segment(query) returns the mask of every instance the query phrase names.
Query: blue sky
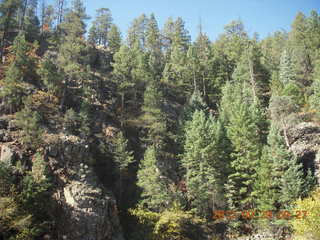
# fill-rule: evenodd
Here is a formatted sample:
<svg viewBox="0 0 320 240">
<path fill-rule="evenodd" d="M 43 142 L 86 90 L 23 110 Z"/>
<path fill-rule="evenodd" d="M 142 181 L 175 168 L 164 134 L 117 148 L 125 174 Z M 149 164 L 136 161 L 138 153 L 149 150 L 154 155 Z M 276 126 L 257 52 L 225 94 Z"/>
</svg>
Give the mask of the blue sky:
<svg viewBox="0 0 320 240">
<path fill-rule="evenodd" d="M 298 11 L 303 11 L 307 16 L 313 9 L 320 13 L 320 0 L 159 0 L 83 0 L 86 6 L 87 12 L 91 17 L 95 17 L 95 10 L 102 7 L 110 8 L 115 22 L 120 28 L 124 36 L 132 20 L 143 13 L 148 15 L 154 12 L 160 27 L 162 27 L 168 17 L 182 17 L 186 23 L 186 26 L 194 40 L 198 32 L 198 27 L 201 19 L 203 29 L 213 41 L 223 30 L 223 26 L 232 20 L 241 19 L 244 23 L 249 35 L 255 32 L 259 33 L 260 38 L 266 37 L 268 34 L 281 29 L 289 30 L 292 22 Z"/>
</svg>

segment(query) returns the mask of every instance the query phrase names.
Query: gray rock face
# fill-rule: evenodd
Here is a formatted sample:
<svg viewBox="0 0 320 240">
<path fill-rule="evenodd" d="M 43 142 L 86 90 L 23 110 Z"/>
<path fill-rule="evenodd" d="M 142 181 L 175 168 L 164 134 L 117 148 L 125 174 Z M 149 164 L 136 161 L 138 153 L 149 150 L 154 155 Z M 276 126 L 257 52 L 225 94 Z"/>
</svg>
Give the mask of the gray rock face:
<svg viewBox="0 0 320 240">
<path fill-rule="evenodd" d="M 288 129 L 288 134 L 290 145 L 290 150 L 300 159 L 303 164 L 304 168 L 310 168 L 314 170 L 320 184 L 320 126 L 316 125 L 315 123 L 304 122 L 299 124 Z"/>
<path fill-rule="evenodd" d="M 12 165 L 15 157 L 15 154 L 13 150 L 7 146 L 3 144 L 1 145 L 1 149 L 0 162 L 1 162 Z"/>
<path fill-rule="evenodd" d="M 47 148 L 47 157 L 49 161 L 49 165 L 53 173 L 56 177 L 57 185 L 60 185 L 55 195 L 56 199 L 61 203 L 62 211 L 62 215 L 56 217 L 62 221 L 58 225 L 59 239 L 80 240 L 123 240 L 122 231 L 118 217 L 116 202 L 112 194 L 105 189 L 99 184 L 96 176 L 92 168 L 88 162 L 91 158 L 89 149 L 87 145 L 79 139 L 73 136 L 69 137 L 63 136 L 59 144 Z"/>
</svg>

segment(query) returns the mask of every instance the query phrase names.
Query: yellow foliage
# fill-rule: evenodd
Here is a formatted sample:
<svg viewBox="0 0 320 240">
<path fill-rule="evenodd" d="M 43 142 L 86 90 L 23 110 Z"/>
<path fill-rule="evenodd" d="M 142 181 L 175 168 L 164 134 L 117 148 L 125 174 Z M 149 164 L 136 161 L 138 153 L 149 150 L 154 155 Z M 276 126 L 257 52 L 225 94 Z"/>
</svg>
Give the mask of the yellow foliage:
<svg viewBox="0 0 320 240">
<path fill-rule="evenodd" d="M 296 207 L 295 211 L 306 211 L 307 215 L 305 217 L 297 218 L 293 219 L 291 223 L 293 227 L 295 234 L 295 240 L 320 240 L 320 189 L 315 190 L 311 196 L 302 200 L 300 198 L 296 203 Z"/>
<path fill-rule="evenodd" d="M 176 208 L 168 209 L 161 213 L 157 213 L 144 209 L 138 208 L 129 210 L 130 214 L 136 217 L 144 232 L 144 236 L 148 236 L 148 239 L 153 240 L 189 240 L 194 239 L 194 236 L 190 236 L 190 233 L 196 234 L 196 230 L 201 231 L 201 225 L 204 224 L 204 221 L 194 216 L 190 212 L 186 212 Z"/>
</svg>

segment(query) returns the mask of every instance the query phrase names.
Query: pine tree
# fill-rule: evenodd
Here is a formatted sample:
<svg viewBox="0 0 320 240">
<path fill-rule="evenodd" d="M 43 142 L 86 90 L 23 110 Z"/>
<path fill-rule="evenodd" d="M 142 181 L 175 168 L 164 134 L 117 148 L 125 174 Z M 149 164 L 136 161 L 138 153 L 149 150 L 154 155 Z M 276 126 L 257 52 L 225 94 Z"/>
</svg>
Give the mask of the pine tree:
<svg viewBox="0 0 320 240">
<path fill-rule="evenodd" d="M 16 20 L 16 15 L 18 10 L 21 6 L 22 4 L 21 0 L 5 0 L 0 2 L 0 32 L 2 33 L 0 41 L 0 62 L 3 62 L 4 50 L 12 40 L 10 35 L 9 37 L 9 32 L 12 32 L 18 26 L 18 22 Z"/>
<path fill-rule="evenodd" d="M 18 112 L 16 116 L 17 120 L 17 124 L 23 131 L 22 143 L 28 148 L 29 147 L 33 149 L 36 149 L 41 146 L 43 139 L 42 141 L 44 131 L 43 130 L 40 126 L 40 116 L 38 112 L 34 111 L 33 111 L 27 107 L 22 110 L 22 111 Z"/>
<path fill-rule="evenodd" d="M 38 5 L 38 1 L 36 0 L 31 0 L 33 1 L 28 1 L 28 5 L 26 11 L 24 19 L 23 28 L 26 38 L 29 42 L 32 42 L 39 39 L 40 29 L 40 22 L 38 18 L 36 10 L 37 10 Z"/>
<path fill-rule="evenodd" d="M 132 21 L 131 25 L 128 30 L 127 37 L 127 42 L 129 47 L 131 48 L 135 46 L 135 44 L 139 44 L 138 45 L 141 49 L 145 49 L 146 37 L 146 30 L 148 22 L 149 21 L 145 14 L 142 14 L 142 15 Z"/>
<path fill-rule="evenodd" d="M 302 188 L 304 183 L 303 178 L 303 172 L 301 168 L 302 166 L 297 162 L 297 158 L 288 150 L 277 126 L 272 124 L 268 137 L 268 144 L 265 150 L 264 158 L 262 162 L 265 164 L 260 167 L 259 182 L 265 185 L 260 185 L 258 202 L 260 207 L 267 210 L 266 207 L 269 207 L 269 210 L 278 210 L 281 208 L 290 207 L 294 200 L 295 199 L 302 195 Z M 262 171 L 269 171 L 267 173 Z"/>
<path fill-rule="evenodd" d="M 218 206 L 217 201 L 219 201 L 219 195 L 221 196 L 222 191 L 221 186 L 217 183 L 221 183 L 221 163 L 219 163 L 219 147 L 217 135 L 218 124 L 210 117 L 208 118 L 204 112 L 196 110 L 193 115 L 192 120 L 186 125 L 186 139 L 184 147 L 184 153 L 181 161 L 182 165 L 185 170 L 185 178 L 187 190 L 187 195 L 192 207 L 199 215 L 208 217 L 213 210 Z"/>
<path fill-rule="evenodd" d="M 167 130 L 167 125 L 165 116 L 162 110 L 163 96 L 158 83 L 151 81 L 148 85 L 146 90 L 144 94 L 144 103 L 142 107 L 143 114 L 142 119 L 144 123 L 145 127 L 148 131 L 148 141 L 150 142 L 158 149 L 163 145 Z"/>
<path fill-rule="evenodd" d="M 280 80 L 283 85 L 284 86 L 285 86 L 290 83 L 295 81 L 294 67 L 292 63 L 291 58 L 287 49 L 286 49 L 282 52 L 280 62 Z"/>
<path fill-rule="evenodd" d="M 170 58 L 166 64 L 164 69 L 163 76 L 163 80 L 169 84 L 170 84 L 177 87 L 182 85 L 184 81 L 185 77 L 186 67 L 186 54 L 183 50 L 181 45 L 175 44 L 174 44 L 171 51 Z"/>
<path fill-rule="evenodd" d="M 311 107 L 319 113 L 320 111 L 320 73 L 320 59 L 316 61 L 316 64 L 313 75 L 313 82 L 311 88 L 313 92 L 309 99 L 309 100 Z"/>
<path fill-rule="evenodd" d="M 171 47 L 173 43 L 174 39 L 174 20 L 170 16 L 166 21 L 162 30 L 162 40 L 161 38 L 162 47 L 165 53 L 166 59 L 165 57 L 166 61 L 170 56 L 171 51 Z"/>
<path fill-rule="evenodd" d="M 39 69 L 37 71 L 44 85 L 50 94 L 61 97 L 61 89 L 63 85 L 63 75 L 59 70 L 58 66 L 51 59 L 55 56 L 45 55 L 42 61 L 41 61 Z"/>
<path fill-rule="evenodd" d="M 174 34 L 173 38 L 172 43 L 182 46 L 183 51 L 185 52 L 187 51 L 190 44 L 191 38 L 188 31 L 185 28 L 185 23 L 182 18 L 178 17 L 176 21 L 174 23 Z"/>
<path fill-rule="evenodd" d="M 96 14 L 96 19 L 93 21 L 92 26 L 89 32 L 89 39 L 94 43 L 98 45 L 102 45 L 106 48 L 108 41 L 108 35 L 111 28 L 113 19 L 110 10 L 107 8 L 101 8 L 96 11 L 97 15 Z"/>
<path fill-rule="evenodd" d="M 122 132 L 120 131 L 115 138 L 114 143 L 115 146 L 113 154 L 114 154 L 114 160 L 116 164 L 117 170 L 117 174 L 119 177 L 119 182 L 120 186 L 119 189 L 119 201 L 121 201 L 122 187 L 122 178 L 124 173 L 130 164 L 134 162 L 133 153 L 132 151 L 127 151 L 128 145 L 128 140 L 126 140 Z"/>
<path fill-rule="evenodd" d="M 85 12 L 85 8 L 81 0 L 73 0 L 72 10 L 65 16 L 64 22 L 60 24 L 60 27 L 64 33 L 62 37 L 62 42 L 59 46 L 57 60 L 58 66 L 60 67 L 59 71 L 63 73 L 66 77 L 65 78 L 64 85 L 62 88 L 62 97 L 60 107 L 63 108 L 66 103 L 67 97 L 72 97 L 72 93 L 70 91 L 70 86 L 72 82 L 75 85 L 79 84 L 83 85 L 83 83 L 86 70 L 84 53 L 86 49 L 84 38 L 85 30 L 85 25 L 84 20 L 88 18 Z"/>
<path fill-rule="evenodd" d="M 120 31 L 116 25 L 114 24 L 112 24 L 109 32 L 108 33 L 108 46 L 112 54 L 114 54 L 118 51 L 119 51 L 121 44 L 121 35 Z"/>
<path fill-rule="evenodd" d="M 224 89 L 224 94 L 221 107 L 222 115 L 226 122 L 227 135 L 230 140 L 233 149 L 231 165 L 231 173 L 228 177 L 228 183 L 226 184 L 228 203 L 230 209 L 235 210 L 235 209 L 240 210 L 251 209 L 255 207 L 255 197 L 254 184 L 257 178 L 257 174 L 256 172 L 261 153 L 262 143 L 259 131 L 259 126 L 263 120 L 261 112 L 258 105 L 253 102 L 253 97 L 247 87 L 242 90 L 241 85 L 237 84 L 227 84 Z"/>
<path fill-rule="evenodd" d="M 197 86 L 200 91 L 202 91 L 203 96 L 206 100 L 208 96 L 208 92 L 214 92 L 214 86 L 212 86 L 213 90 L 208 87 L 212 84 L 214 70 L 212 69 L 213 63 L 212 53 L 209 39 L 206 34 L 202 33 L 202 31 L 200 28 L 200 32 L 196 41 L 194 45 L 195 49 L 196 56 L 198 59 L 199 66 L 198 69 L 198 74 L 197 79 L 198 77 L 199 82 Z"/>
<path fill-rule="evenodd" d="M 161 173 L 158 167 L 157 152 L 155 146 L 149 146 L 145 153 L 143 160 L 141 160 L 139 169 L 137 174 L 138 178 L 137 184 L 142 190 L 142 196 L 143 200 L 140 202 L 145 206 L 151 209 L 156 210 L 162 210 L 169 206 L 171 199 L 168 187 L 165 180 L 164 181 L 165 177 L 161 175 Z"/>
<path fill-rule="evenodd" d="M 162 71 L 163 66 L 162 58 L 163 58 L 161 50 L 161 45 L 160 32 L 158 26 L 158 24 L 155 18 L 154 14 L 151 14 L 146 29 L 146 37 L 145 48 L 149 55 L 149 67 L 155 79 L 160 79 L 160 78 Z"/>
<path fill-rule="evenodd" d="M 6 75 L 4 79 L 4 86 L 0 92 L 0 96 L 3 98 L 11 113 L 17 110 L 21 109 L 23 97 L 25 96 L 25 90 L 27 82 L 32 82 L 35 74 L 34 72 L 35 68 L 35 59 L 29 53 L 37 46 L 33 46 L 27 43 L 23 34 L 19 34 L 16 38 L 12 47 L 11 53 L 12 55 L 12 61 L 7 70 Z"/>
<path fill-rule="evenodd" d="M 134 64 L 135 66 L 133 52 L 128 46 L 124 45 L 122 45 L 119 50 L 114 56 L 114 62 L 112 63 L 113 69 L 113 80 L 116 82 L 117 86 L 119 95 L 120 94 L 121 98 L 122 124 L 124 120 L 124 114 L 126 102 L 126 97 L 130 91 L 131 93 L 133 88 L 134 88 L 134 84 L 132 75 L 132 71 Z"/>
</svg>

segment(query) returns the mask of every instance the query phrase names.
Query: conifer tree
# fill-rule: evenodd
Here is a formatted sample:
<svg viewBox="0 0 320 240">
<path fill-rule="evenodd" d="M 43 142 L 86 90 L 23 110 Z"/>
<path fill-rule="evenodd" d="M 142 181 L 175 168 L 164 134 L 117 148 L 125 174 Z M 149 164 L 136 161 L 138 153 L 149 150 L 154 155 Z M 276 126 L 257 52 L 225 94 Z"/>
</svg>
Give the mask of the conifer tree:
<svg viewBox="0 0 320 240">
<path fill-rule="evenodd" d="M 26 42 L 25 38 L 23 34 L 19 34 L 16 38 L 12 47 L 11 53 L 13 59 L 7 70 L 6 75 L 4 79 L 4 86 L 1 90 L 0 95 L 4 100 L 11 113 L 22 108 L 22 101 L 25 94 L 26 83 L 31 82 L 35 76 L 35 59 L 29 55 L 32 50 L 32 46 Z"/>
<path fill-rule="evenodd" d="M 98 45 L 102 45 L 106 48 L 108 41 L 108 35 L 111 28 L 113 19 L 110 10 L 107 8 L 101 8 L 96 11 L 96 19 L 93 21 L 92 26 L 89 32 L 89 37 L 90 41 Z"/>
<path fill-rule="evenodd" d="M 268 145 L 266 146 L 262 161 L 259 167 L 258 196 L 258 207 L 265 210 L 279 210 L 280 208 L 289 207 L 295 199 L 302 195 L 304 182 L 303 179 L 303 175 L 302 166 L 297 162 L 297 158 L 287 149 L 284 139 L 280 134 L 280 130 L 276 125 L 272 124 L 268 137 Z"/>
<path fill-rule="evenodd" d="M 162 58 L 161 45 L 160 32 L 158 26 L 158 24 L 154 15 L 155 14 L 151 14 L 146 29 L 146 39 L 145 46 L 147 53 L 148 51 L 149 58 L 148 63 L 149 61 L 149 67 L 155 79 L 160 79 L 160 78 L 162 71 L 163 66 Z"/>
<path fill-rule="evenodd" d="M 45 55 L 43 59 L 40 64 L 38 71 L 37 71 L 44 85 L 50 94 L 51 93 L 52 95 L 59 96 L 60 98 L 61 92 L 61 88 L 63 85 L 62 81 L 63 79 L 63 75 L 59 70 L 58 66 L 51 59 L 55 56 Z"/>
<path fill-rule="evenodd" d="M 109 32 L 108 33 L 107 38 L 108 36 L 108 46 L 112 54 L 114 54 L 120 49 L 121 43 L 121 35 L 120 31 L 116 25 L 114 24 L 112 24 Z"/>
<path fill-rule="evenodd" d="M 43 130 L 40 126 L 40 116 L 37 111 L 33 111 L 29 108 L 27 107 L 17 113 L 16 117 L 17 119 L 17 124 L 23 131 L 23 135 L 22 140 L 24 145 L 33 149 L 37 149 L 42 144 L 42 140 L 44 131 Z"/>
<path fill-rule="evenodd" d="M 22 4 L 21 0 L 5 0 L 0 2 L 0 32 L 2 33 L 0 41 L 0 62 L 3 62 L 4 51 L 5 49 L 12 40 L 11 38 L 10 40 L 9 32 L 18 27 L 18 22 L 16 21 L 17 17 L 16 15 L 18 10 L 21 6 Z"/>
<path fill-rule="evenodd" d="M 142 107 L 143 114 L 142 119 L 144 122 L 145 126 L 148 130 L 148 139 L 158 150 L 163 144 L 166 133 L 167 125 L 165 116 L 162 110 L 163 96 L 161 91 L 157 82 L 151 81 L 148 85 L 146 90 L 144 94 L 144 103 Z"/>
<path fill-rule="evenodd" d="M 174 37 L 174 21 L 172 17 L 169 17 L 166 21 L 163 28 L 161 33 L 162 35 L 161 43 L 165 54 L 165 59 L 167 60 L 170 56 L 171 51 L 171 47 L 173 43 Z"/>
<path fill-rule="evenodd" d="M 127 151 L 128 145 L 128 140 L 126 140 L 122 132 L 120 131 L 117 135 L 114 141 L 115 146 L 114 151 L 114 160 L 116 164 L 117 170 L 117 174 L 119 177 L 119 185 L 120 183 L 119 192 L 119 198 L 121 202 L 122 186 L 122 177 L 124 173 L 130 164 L 134 162 L 133 153 L 132 151 Z"/>
<path fill-rule="evenodd" d="M 141 49 L 145 49 L 146 37 L 146 30 L 148 22 L 149 21 L 146 15 L 144 14 L 142 14 L 142 15 L 135 19 L 134 19 L 129 28 L 127 35 L 127 40 L 128 46 L 132 48 L 133 47 L 134 47 L 136 43 Z"/>
<path fill-rule="evenodd" d="M 185 170 L 185 177 L 188 198 L 191 203 L 191 207 L 194 208 L 197 213 L 202 216 L 210 216 L 210 213 L 218 206 L 217 201 L 221 195 L 221 185 L 217 184 L 222 182 L 220 178 L 222 173 L 221 164 L 219 161 L 219 146 L 217 137 L 218 124 L 210 117 L 208 118 L 204 112 L 196 110 L 193 115 L 192 120 L 186 125 L 186 138 L 184 148 L 184 153 L 181 161 L 182 165 Z"/>
<path fill-rule="evenodd" d="M 190 44 L 191 38 L 188 31 L 187 31 L 185 27 L 185 23 L 182 18 L 178 17 L 176 21 L 174 23 L 174 34 L 172 43 L 182 46 L 182 50 L 186 52 L 187 51 Z"/>
<path fill-rule="evenodd" d="M 171 52 L 170 57 L 164 68 L 163 77 L 164 81 L 168 83 L 169 84 L 176 86 L 181 86 L 183 83 L 186 77 L 185 75 L 186 71 L 186 54 L 183 50 L 181 45 L 175 44 L 174 43 Z M 181 89 L 182 90 L 180 87 L 179 90 Z"/>
<path fill-rule="evenodd" d="M 169 206 L 171 199 L 168 186 L 166 183 L 165 178 L 161 173 L 158 167 L 157 152 L 155 147 L 151 145 L 147 149 L 142 160 L 141 160 L 139 169 L 137 174 L 138 178 L 137 185 L 142 188 L 142 204 L 147 207 L 154 210 L 162 210 Z"/>
<path fill-rule="evenodd" d="M 67 96 L 72 98 L 72 95 L 69 88 L 71 83 L 76 84 L 83 84 L 83 78 L 84 74 L 87 70 L 85 66 L 85 58 L 83 55 L 86 49 L 84 38 L 85 30 L 85 25 L 84 20 L 88 18 L 85 12 L 85 8 L 81 0 L 74 0 L 72 4 L 72 10 L 66 15 L 63 23 L 61 23 L 60 27 L 64 33 L 62 37 L 62 42 L 59 47 L 58 51 L 57 62 L 59 67 L 60 67 L 59 71 L 63 72 L 65 76 L 64 86 L 62 88 L 62 97 L 60 107 L 63 108 L 66 102 Z"/>
<path fill-rule="evenodd" d="M 118 91 L 121 97 L 121 108 L 122 114 L 124 114 L 126 102 L 126 96 L 127 96 L 129 92 L 131 92 L 134 85 L 132 74 L 132 70 L 135 64 L 134 61 L 133 51 L 127 46 L 126 45 L 122 45 L 119 50 L 114 56 L 114 62 L 112 63 L 113 69 L 113 78 L 117 85 Z M 124 120 L 123 118 L 122 121 Z"/>
<path fill-rule="evenodd" d="M 242 90 L 241 85 L 237 84 L 230 85 L 228 82 L 224 89 L 224 94 L 222 100 L 222 115 L 226 122 L 227 135 L 232 145 L 233 151 L 231 155 L 231 173 L 228 177 L 228 183 L 226 184 L 228 204 L 230 209 L 251 209 L 255 207 L 255 197 L 254 184 L 257 179 L 257 174 L 256 172 L 261 153 L 262 147 L 261 137 L 259 133 L 259 126 L 263 120 L 260 110 L 258 105 L 253 103 L 253 97 L 247 87 Z"/>
<path fill-rule="evenodd" d="M 284 86 L 295 81 L 294 66 L 293 66 L 291 58 L 287 49 L 286 49 L 282 52 L 280 62 L 280 80 L 283 85 Z"/>
</svg>

